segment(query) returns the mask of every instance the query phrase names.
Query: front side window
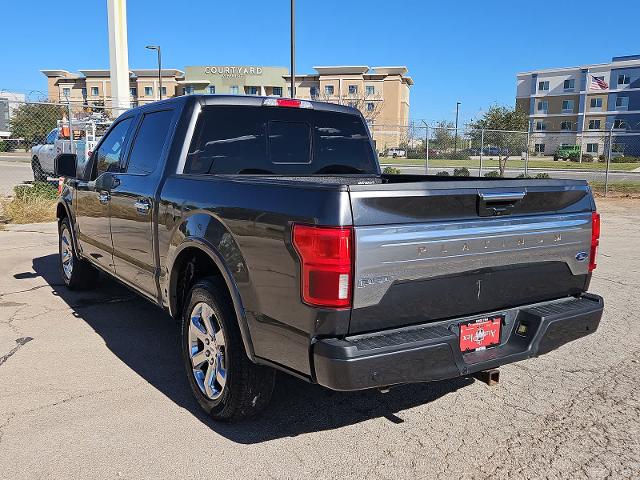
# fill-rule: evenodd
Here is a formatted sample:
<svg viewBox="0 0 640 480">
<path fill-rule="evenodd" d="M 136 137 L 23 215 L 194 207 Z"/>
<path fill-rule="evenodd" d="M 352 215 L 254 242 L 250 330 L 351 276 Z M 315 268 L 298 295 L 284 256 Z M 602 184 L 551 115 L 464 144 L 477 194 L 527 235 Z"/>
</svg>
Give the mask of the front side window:
<svg viewBox="0 0 640 480">
<path fill-rule="evenodd" d="M 563 112 L 573 112 L 574 108 L 574 101 L 572 100 L 563 100 L 562 104 L 562 108 Z"/>
<path fill-rule="evenodd" d="M 617 97 L 616 100 L 616 110 L 627 110 L 629 105 L 629 97 Z"/>
<path fill-rule="evenodd" d="M 98 176 L 106 172 L 116 172 L 120 171 L 120 162 L 122 153 L 122 149 L 125 142 L 126 136 L 132 122 L 132 118 L 127 118 L 115 125 L 104 139 L 96 152 L 96 166 Z"/>
<path fill-rule="evenodd" d="M 91 95 L 94 96 L 98 96 L 99 94 L 99 87 L 95 86 L 93 87 L 91 87 Z"/>
<path fill-rule="evenodd" d="M 630 84 L 630 76 L 626 74 L 621 74 L 619 75 L 618 76 L 618 82 L 617 80 L 618 85 L 626 85 Z"/>
<path fill-rule="evenodd" d="M 325 85 L 325 95 L 333 95 L 334 93 L 334 86 L 332 85 Z"/>
<path fill-rule="evenodd" d="M 598 147 L 599 147 L 597 143 L 588 143 L 587 146 L 587 152 L 590 153 L 598 153 Z"/>
<path fill-rule="evenodd" d="M 595 129 L 597 130 L 601 128 L 601 120 L 597 119 L 598 120 L 594 119 L 595 120 L 589 120 L 588 128 L 591 129 Z"/>
<path fill-rule="evenodd" d="M 57 138 L 58 134 L 58 129 L 54 129 L 47 135 L 45 143 L 48 144 L 54 144 Z"/>
<path fill-rule="evenodd" d="M 539 82 L 538 83 L 538 90 L 541 91 L 548 91 L 549 89 L 549 81 L 541 81 Z"/>
<path fill-rule="evenodd" d="M 563 86 L 564 90 L 574 90 L 575 88 L 575 79 L 565 79 L 564 82 Z"/>
<path fill-rule="evenodd" d="M 171 110 L 149 113 L 144 115 L 141 125 L 134 139 L 127 167 L 127 173 L 142 174 L 148 174 L 154 171 L 156 167 L 160 162 L 164 145 L 167 139 L 173 115 L 173 110 Z"/>
<path fill-rule="evenodd" d="M 371 85 L 367 85 L 369 86 L 366 86 L 366 94 L 367 96 L 371 96 L 375 95 L 375 86 Z"/>
<path fill-rule="evenodd" d="M 153 87 L 149 86 L 145 86 L 147 87 L 144 87 L 145 96 L 153 96 Z"/>
</svg>

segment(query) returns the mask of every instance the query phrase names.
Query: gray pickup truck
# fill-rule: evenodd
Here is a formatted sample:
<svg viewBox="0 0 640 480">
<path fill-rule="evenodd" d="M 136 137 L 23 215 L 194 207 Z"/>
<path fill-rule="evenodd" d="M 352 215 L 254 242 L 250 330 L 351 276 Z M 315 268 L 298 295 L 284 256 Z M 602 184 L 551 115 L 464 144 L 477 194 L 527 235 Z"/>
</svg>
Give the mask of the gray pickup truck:
<svg viewBox="0 0 640 480">
<path fill-rule="evenodd" d="M 70 289 L 95 287 L 98 270 L 108 274 L 180 320 L 183 360 L 191 388 L 200 405 L 217 420 L 235 420 L 257 413 L 269 403 L 277 369 L 335 390 L 358 390 L 466 376 L 548 352 L 596 330 L 603 312 L 603 299 L 587 292 L 598 246 L 599 219 L 589 185 L 579 180 L 492 179 L 382 174 L 365 122 L 358 110 L 331 104 L 249 96 L 185 96 L 132 109 L 117 119 L 86 161 L 65 153 L 56 159 L 56 173 L 67 178 L 58 205 L 61 275 Z"/>
</svg>

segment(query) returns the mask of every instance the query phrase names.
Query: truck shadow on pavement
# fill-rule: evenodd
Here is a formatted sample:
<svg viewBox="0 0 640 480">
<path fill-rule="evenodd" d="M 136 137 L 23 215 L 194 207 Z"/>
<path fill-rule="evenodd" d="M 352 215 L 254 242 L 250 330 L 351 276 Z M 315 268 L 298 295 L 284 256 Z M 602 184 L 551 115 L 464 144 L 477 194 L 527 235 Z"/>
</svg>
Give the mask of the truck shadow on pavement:
<svg viewBox="0 0 640 480">
<path fill-rule="evenodd" d="M 406 409 L 425 404 L 473 383 L 473 379 L 463 378 L 433 383 L 398 386 L 383 394 L 377 391 L 351 392 L 335 392 L 297 379 L 285 374 L 278 374 L 271 404 L 260 417 L 243 423 L 227 424 L 216 422 L 203 413 L 191 393 L 182 365 L 179 342 L 180 331 L 176 322 L 161 310 L 106 276 L 101 276 L 99 289 L 87 292 L 74 292 L 61 285 L 57 254 L 33 259 L 33 271 L 53 287 L 53 293 L 67 303 L 75 316 L 88 324 L 104 341 L 107 347 L 130 368 L 179 406 L 185 409 L 220 435 L 242 444 L 250 444 L 312 432 L 335 429 L 374 418 L 383 417 L 394 423 L 404 423 L 398 413 Z M 31 273 L 16 274 L 14 278 L 27 278 Z"/>
</svg>

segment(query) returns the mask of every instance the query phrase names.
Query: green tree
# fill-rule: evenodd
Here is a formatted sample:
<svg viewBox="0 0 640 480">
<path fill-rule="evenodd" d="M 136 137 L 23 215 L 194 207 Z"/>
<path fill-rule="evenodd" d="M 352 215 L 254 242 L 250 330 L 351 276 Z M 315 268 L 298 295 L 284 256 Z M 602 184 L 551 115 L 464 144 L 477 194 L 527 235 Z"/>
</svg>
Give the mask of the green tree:
<svg viewBox="0 0 640 480">
<path fill-rule="evenodd" d="M 527 113 L 518 109 L 506 106 L 492 105 L 479 119 L 470 123 L 472 130 L 471 134 L 474 144 L 479 144 L 482 135 L 481 131 L 484 130 L 483 144 L 485 149 L 489 148 L 498 158 L 500 176 L 504 176 L 506 165 L 510 156 L 527 150 L 526 136 L 523 132 L 527 131 L 529 122 Z"/>
<path fill-rule="evenodd" d="M 40 103 L 42 104 L 24 104 L 14 110 L 13 115 L 10 121 L 10 127 L 11 133 L 14 138 L 21 138 L 27 148 L 42 142 L 48 133 L 57 126 L 57 120 L 61 119 L 64 112 L 64 107 L 57 105 Z"/>
<path fill-rule="evenodd" d="M 454 123 L 450 121 L 439 121 L 435 126 L 430 128 L 433 132 L 433 137 L 430 141 L 430 148 L 443 151 L 443 152 L 453 148 L 454 142 Z"/>
</svg>

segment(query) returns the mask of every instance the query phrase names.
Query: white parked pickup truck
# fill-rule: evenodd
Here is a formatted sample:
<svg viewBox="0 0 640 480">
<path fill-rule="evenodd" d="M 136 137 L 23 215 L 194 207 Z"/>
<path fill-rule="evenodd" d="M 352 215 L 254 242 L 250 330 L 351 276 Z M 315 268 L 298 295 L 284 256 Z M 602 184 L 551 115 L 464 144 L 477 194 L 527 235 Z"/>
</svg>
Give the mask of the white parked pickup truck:
<svg viewBox="0 0 640 480">
<path fill-rule="evenodd" d="M 32 147 L 31 152 L 32 158 L 31 163 L 34 177 L 34 181 L 45 181 L 50 176 L 54 176 L 54 161 L 57 156 L 63 153 L 73 153 L 77 155 L 79 163 L 86 163 L 92 151 L 112 121 L 91 119 L 89 120 L 72 120 L 73 136 L 73 146 L 70 140 L 68 122 L 64 120 L 58 121 L 58 126 L 49 132 L 44 143 Z"/>
</svg>

